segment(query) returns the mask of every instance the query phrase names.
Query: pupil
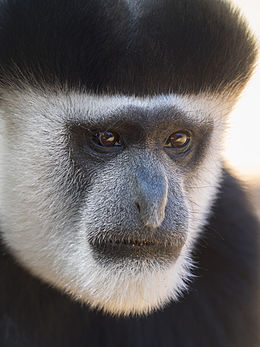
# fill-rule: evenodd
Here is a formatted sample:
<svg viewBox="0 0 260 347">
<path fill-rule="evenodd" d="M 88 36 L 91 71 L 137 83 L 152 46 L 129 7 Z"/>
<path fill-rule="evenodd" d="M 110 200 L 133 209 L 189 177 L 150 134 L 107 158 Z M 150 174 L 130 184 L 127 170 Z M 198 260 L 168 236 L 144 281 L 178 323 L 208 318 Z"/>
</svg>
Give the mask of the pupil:
<svg viewBox="0 0 260 347">
<path fill-rule="evenodd" d="M 174 142 L 178 144 L 182 144 L 186 142 L 186 135 L 178 133 L 176 134 L 175 134 L 174 138 Z"/>
<path fill-rule="evenodd" d="M 114 146 L 116 142 L 116 138 L 114 134 L 111 132 L 107 131 L 105 132 L 101 132 L 98 137 L 101 145 L 106 146 Z"/>
<path fill-rule="evenodd" d="M 189 133 L 190 132 L 182 131 L 177 131 L 179 132 L 172 133 L 169 137 L 165 144 L 165 147 L 172 148 L 181 148 L 185 147 L 189 144 L 191 137 Z"/>
<path fill-rule="evenodd" d="M 183 146 L 187 141 L 187 135 L 183 133 L 175 133 L 174 135 L 173 133 L 172 140 L 172 145 L 175 146 Z"/>
</svg>

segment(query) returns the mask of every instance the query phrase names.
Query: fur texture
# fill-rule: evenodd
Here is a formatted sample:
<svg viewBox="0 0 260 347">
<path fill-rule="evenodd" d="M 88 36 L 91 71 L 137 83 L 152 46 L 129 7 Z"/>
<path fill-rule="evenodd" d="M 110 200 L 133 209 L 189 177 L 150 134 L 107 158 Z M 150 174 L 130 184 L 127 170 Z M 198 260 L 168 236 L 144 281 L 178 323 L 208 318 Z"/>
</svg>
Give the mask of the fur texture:
<svg viewBox="0 0 260 347">
<path fill-rule="evenodd" d="M 179 294 L 186 287 L 191 263 L 190 254 L 193 244 L 206 220 L 215 196 L 221 173 L 221 146 L 226 115 L 230 106 L 228 102 L 207 97 L 160 96 L 151 98 L 90 96 L 79 94 L 56 95 L 32 93 L 2 93 L 2 149 L 0 157 L 0 167 L 1 221 L 4 241 L 20 261 L 33 273 L 90 305 L 115 314 L 144 313 L 160 307 Z M 170 230 L 178 230 L 186 242 L 176 262 L 162 264 L 154 262 L 107 264 L 107 259 L 103 260 L 107 267 L 100 265 L 93 256 L 87 238 L 97 237 L 102 240 L 108 238 L 112 230 L 126 238 L 148 237 L 140 226 L 133 209 L 132 196 L 136 185 L 133 174 L 137 169 L 145 170 L 145 177 L 149 176 L 150 171 L 159 173 L 155 176 L 156 188 L 164 174 L 167 179 L 168 194 L 163 221 L 150 235 L 168 235 Z M 94 123 L 94 127 L 117 122 L 119 116 L 120 123 L 130 118 L 132 122 L 141 121 L 148 130 L 144 148 L 130 150 L 109 160 L 109 164 L 103 165 L 90 157 L 82 162 L 74 158 L 75 147 L 70 142 L 79 135 L 72 135 L 72 140 L 68 139 L 68 129 L 70 125 L 81 124 L 88 128 Z M 169 122 L 177 127 L 180 121 L 194 126 L 194 142 L 200 155 L 195 155 L 188 161 L 184 172 L 152 143 L 159 135 L 150 129 L 160 129 L 160 123 Z M 159 194 L 156 189 L 150 195 L 151 205 Z M 122 203 L 117 196 L 124 197 Z M 207 139 L 206 130 L 211 134 Z M 120 177 L 128 177 L 128 184 L 125 179 Z"/>
<path fill-rule="evenodd" d="M 55 347 L 88 346 L 134 346 L 197 347 L 230 347 L 259 346 L 259 290 L 256 279 L 259 261 L 258 237 L 259 229 L 258 223 L 249 210 L 245 197 L 237 183 L 231 176 L 225 174 L 219 196 L 213 208 L 212 216 L 202 238 L 192 252 L 197 264 L 196 277 L 191 285 L 188 293 L 176 303 L 171 303 L 163 310 L 144 318 L 115 319 L 92 310 L 76 302 L 33 277 L 12 259 L 5 249 L 1 248 L 0 274 L 1 272 L 0 295 L 1 318 L 0 323 L 0 341 L 2 347 L 40 347 L 51 346 Z"/>
<path fill-rule="evenodd" d="M 0 3 L 0 222 L 1 229 L 0 288 L 0 345 L 6 347 L 63 346 L 148 346 L 201 347 L 216 346 L 231 347 L 259 347 L 258 324 L 258 225 L 237 182 L 223 170 L 221 155 L 227 116 L 252 72 L 256 56 L 256 45 L 241 15 L 226 2 L 219 0 L 164 0 L 158 1 L 84 0 L 7 0 Z M 123 143 L 117 148 L 101 148 L 94 143 L 95 135 L 108 130 L 119 133 Z M 188 149 L 167 148 L 166 142 L 177 131 L 188 131 L 190 138 Z M 142 319 L 135 316 L 150 313 L 169 304 L 165 310 Z M 187 287 L 190 291 L 177 303 L 173 303 Z M 117 318 L 102 315 L 99 311 L 104 311 Z M 131 249 L 137 244 L 139 251 Z M 128 249 L 127 257 L 122 249 Z"/>
<path fill-rule="evenodd" d="M 202 92 L 219 93 L 227 93 L 237 96 L 250 76 L 255 59 L 256 51 L 254 40 L 239 12 L 231 7 L 229 3 L 222 0 L 161 0 L 131 1 L 109 0 L 88 1 L 82 0 L 73 1 L 69 0 L 11 0 L 1 2 L 0 7 L 1 24 L 0 37 L 1 55 L 0 53 L 1 80 L 3 84 L 10 83 L 16 85 L 22 80 L 29 80 L 29 84 L 52 85 L 56 82 L 77 88 L 83 88 L 90 92 L 147 95 L 165 93 L 197 94 Z"/>
</svg>

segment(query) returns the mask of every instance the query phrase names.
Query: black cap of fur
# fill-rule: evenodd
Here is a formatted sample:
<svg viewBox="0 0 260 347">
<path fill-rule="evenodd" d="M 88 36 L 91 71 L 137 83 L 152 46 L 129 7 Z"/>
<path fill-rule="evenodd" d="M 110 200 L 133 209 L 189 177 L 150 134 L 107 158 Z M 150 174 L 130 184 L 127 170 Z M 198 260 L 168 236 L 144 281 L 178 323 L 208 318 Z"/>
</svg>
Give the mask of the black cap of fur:
<svg viewBox="0 0 260 347">
<path fill-rule="evenodd" d="M 95 92 L 106 92 L 145 95 L 171 92 L 185 94 L 204 92 L 218 93 L 229 92 L 238 94 L 250 76 L 256 58 L 256 49 L 254 41 L 239 13 L 231 8 L 229 4 L 219 0 L 7 0 L 0 3 L 0 84 L 17 85 L 23 80 L 42 85 L 65 85 Z"/>
</svg>

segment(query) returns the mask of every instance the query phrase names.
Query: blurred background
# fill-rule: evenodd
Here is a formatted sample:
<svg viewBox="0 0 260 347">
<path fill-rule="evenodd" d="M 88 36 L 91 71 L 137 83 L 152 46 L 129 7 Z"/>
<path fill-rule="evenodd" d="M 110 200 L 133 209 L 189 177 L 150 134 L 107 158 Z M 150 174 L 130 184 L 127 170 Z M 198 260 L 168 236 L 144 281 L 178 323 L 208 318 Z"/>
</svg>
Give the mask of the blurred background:
<svg viewBox="0 0 260 347">
<path fill-rule="evenodd" d="M 230 122 L 230 128 L 226 142 L 225 158 L 228 165 L 236 176 L 244 181 L 248 188 L 251 197 L 257 212 L 260 218 L 260 59 L 258 59 L 258 63 L 253 77 L 249 83 L 236 107 L 231 115 Z M 260 0 L 232 0 L 233 3 L 240 8 L 242 12 L 247 19 L 251 28 L 257 37 L 260 48 Z"/>
</svg>

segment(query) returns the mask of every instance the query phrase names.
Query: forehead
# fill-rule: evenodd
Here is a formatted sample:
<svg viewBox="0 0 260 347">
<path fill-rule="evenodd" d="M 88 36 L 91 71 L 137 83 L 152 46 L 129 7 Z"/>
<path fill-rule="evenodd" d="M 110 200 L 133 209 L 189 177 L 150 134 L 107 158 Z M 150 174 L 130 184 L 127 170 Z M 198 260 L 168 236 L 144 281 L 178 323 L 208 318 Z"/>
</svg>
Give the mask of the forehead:
<svg viewBox="0 0 260 347">
<path fill-rule="evenodd" d="M 105 122 L 114 122 L 119 119 L 128 120 L 130 119 L 143 122 L 148 121 L 156 122 L 163 121 L 176 121 L 209 122 L 223 120 L 230 111 L 232 107 L 232 102 L 220 96 L 202 94 L 200 95 L 177 95 L 173 94 L 161 95 L 150 97 L 140 97 L 121 95 L 98 95 L 76 92 L 56 92 L 56 93 L 31 90 L 26 92 L 4 93 L 2 96 L 2 108 L 8 116 L 8 118 L 23 118 L 26 120 L 34 121 L 40 118 L 44 118 L 54 121 L 64 121 L 96 123 Z"/>
</svg>

